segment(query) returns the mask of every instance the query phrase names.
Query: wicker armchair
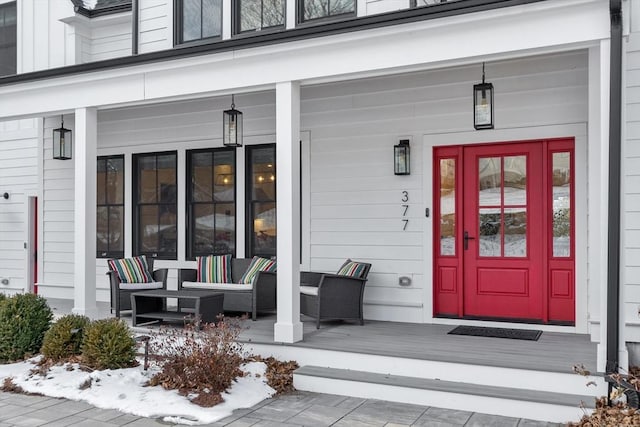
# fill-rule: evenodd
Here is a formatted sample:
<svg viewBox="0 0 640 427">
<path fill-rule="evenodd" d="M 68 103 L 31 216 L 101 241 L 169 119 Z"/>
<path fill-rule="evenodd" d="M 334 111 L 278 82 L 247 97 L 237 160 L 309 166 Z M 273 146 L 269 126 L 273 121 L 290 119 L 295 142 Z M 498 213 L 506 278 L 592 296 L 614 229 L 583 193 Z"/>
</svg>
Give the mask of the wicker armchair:
<svg viewBox="0 0 640 427">
<path fill-rule="evenodd" d="M 153 289 L 166 289 L 167 285 L 168 268 L 163 268 L 153 271 L 153 259 L 147 259 L 148 270 L 151 272 L 153 279 L 157 282 L 151 283 L 145 283 L 133 284 L 121 283 L 117 273 L 109 267 L 109 271 L 106 273 L 109 277 L 110 283 L 110 292 L 111 312 L 115 311 L 116 318 L 120 318 L 120 312 L 126 310 L 131 310 L 131 294 L 140 290 Z"/>
<path fill-rule="evenodd" d="M 312 272 L 301 272 L 300 301 L 300 310 L 302 314 L 315 318 L 317 330 L 320 326 L 320 321 L 329 320 L 358 320 L 363 326 L 363 299 L 364 289 L 371 264 L 359 263 L 366 266 L 359 277 L 354 277 L 335 274 Z"/>
</svg>

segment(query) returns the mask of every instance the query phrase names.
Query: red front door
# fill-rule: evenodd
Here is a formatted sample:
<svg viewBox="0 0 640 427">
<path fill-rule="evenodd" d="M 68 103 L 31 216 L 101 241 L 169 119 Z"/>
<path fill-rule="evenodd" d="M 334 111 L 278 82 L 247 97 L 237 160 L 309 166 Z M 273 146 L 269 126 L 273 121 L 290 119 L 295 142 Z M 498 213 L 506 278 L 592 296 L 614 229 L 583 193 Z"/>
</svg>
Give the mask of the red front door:
<svg viewBox="0 0 640 427">
<path fill-rule="evenodd" d="M 435 150 L 434 179 L 435 186 L 434 311 L 436 315 L 470 318 L 569 323 L 574 321 L 573 198 L 573 140 L 562 140 L 522 142 L 439 148 Z"/>
<path fill-rule="evenodd" d="M 542 213 L 543 196 L 541 143 L 519 144 L 470 147 L 464 149 L 464 216 L 463 220 L 464 308 L 465 316 L 534 319 L 542 318 L 542 238 Z"/>
</svg>

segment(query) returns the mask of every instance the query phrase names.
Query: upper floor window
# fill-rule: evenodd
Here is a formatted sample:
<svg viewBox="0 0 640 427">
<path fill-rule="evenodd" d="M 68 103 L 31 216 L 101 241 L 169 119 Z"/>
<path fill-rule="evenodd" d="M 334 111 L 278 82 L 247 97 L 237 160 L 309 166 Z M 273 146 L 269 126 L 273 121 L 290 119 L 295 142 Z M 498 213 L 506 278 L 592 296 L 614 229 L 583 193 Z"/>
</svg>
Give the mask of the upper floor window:
<svg viewBox="0 0 640 427">
<path fill-rule="evenodd" d="M 354 14 L 356 9 L 355 0 L 299 0 L 299 6 L 301 21 L 307 21 L 338 16 L 343 15 Z"/>
<path fill-rule="evenodd" d="M 162 153 L 140 154 L 133 156 L 134 200 L 134 255 L 144 255 L 161 259 L 177 259 L 177 152 L 164 152 Z"/>
<path fill-rule="evenodd" d="M 0 4 L 0 76 L 16 74 L 17 70 L 17 26 L 16 1 L 11 3 Z"/>
<path fill-rule="evenodd" d="M 285 24 L 285 0 L 237 0 L 235 3 L 235 32 L 240 33 L 278 27 L 283 27 Z"/>
<path fill-rule="evenodd" d="M 181 43 L 210 38 L 220 37 L 222 24 L 222 0 L 176 0 L 176 6 L 178 20 L 177 24 L 178 32 L 177 43 Z"/>
</svg>

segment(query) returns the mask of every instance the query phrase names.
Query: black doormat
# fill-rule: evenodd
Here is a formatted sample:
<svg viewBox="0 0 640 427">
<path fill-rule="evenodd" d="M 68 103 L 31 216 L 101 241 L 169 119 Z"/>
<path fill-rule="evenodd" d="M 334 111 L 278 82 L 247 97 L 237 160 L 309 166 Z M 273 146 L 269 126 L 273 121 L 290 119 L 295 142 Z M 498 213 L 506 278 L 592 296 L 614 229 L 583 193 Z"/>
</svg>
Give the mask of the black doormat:
<svg viewBox="0 0 640 427">
<path fill-rule="evenodd" d="M 464 326 L 459 326 L 448 332 L 448 334 L 457 335 L 477 336 L 514 339 L 537 341 L 543 332 L 539 330 L 529 330 L 511 329 L 486 327 Z"/>
</svg>

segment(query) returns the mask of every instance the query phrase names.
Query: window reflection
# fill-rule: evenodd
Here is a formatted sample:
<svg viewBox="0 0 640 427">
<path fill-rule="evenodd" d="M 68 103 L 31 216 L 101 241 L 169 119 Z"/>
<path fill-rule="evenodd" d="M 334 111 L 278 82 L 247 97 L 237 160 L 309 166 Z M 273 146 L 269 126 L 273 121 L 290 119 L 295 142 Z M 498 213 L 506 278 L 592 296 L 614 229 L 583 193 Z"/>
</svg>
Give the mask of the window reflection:
<svg viewBox="0 0 640 427">
<path fill-rule="evenodd" d="M 346 14 L 355 12 L 355 0 L 302 0 L 303 10 L 303 20 L 310 20 L 333 16 Z"/>
<path fill-rule="evenodd" d="M 112 157 L 99 157 L 97 161 L 97 184 L 96 249 L 98 258 L 108 257 L 108 258 L 124 256 L 124 156 L 114 156 Z"/>
<path fill-rule="evenodd" d="M 568 152 L 557 152 L 552 154 L 552 186 L 553 200 L 552 204 L 553 214 L 553 257 L 571 257 L 571 251 L 571 163 L 571 154 Z"/>
<path fill-rule="evenodd" d="M 479 256 L 494 257 L 527 257 L 527 155 L 516 156 L 484 157 L 478 158 L 479 212 Z"/>
<path fill-rule="evenodd" d="M 151 154 L 142 154 L 134 156 L 134 166 L 137 182 L 134 198 L 136 223 L 136 241 L 134 246 L 137 255 L 145 254 L 149 256 L 167 259 L 176 259 L 177 253 L 177 184 L 176 167 L 177 157 L 176 152 L 171 153 Z"/>
<path fill-rule="evenodd" d="M 456 172 L 455 165 L 455 159 L 440 159 L 440 255 L 455 255 L 455 229 L 456 221 L 455 202 L 456 198 L 455 189 L 455 176 Z"/>
<path fill-rule="evenodd" d="M 271 144 L 267 146 L 247 147 L 248 155 L 248 191 L 250 211 L 250 217 L 248 222 L 250 241 L 250 255 L 275 256 L 276 252 L 276 178 L 275 155 L 275 145 Z"/>
<path fill-rule="evenodd" d="M 180 32 L 182 42 L 185 42 L 207 38 L 218 37 L 221 35 L 221 10 L 222 4 L 221 0 L 180 0 L 181 20 L 182 31 Z"/>
<path fill-rule="evenodd" d="M 188 256 L 192 257 L 212 254 L 235 254 L 235 242 L 236 238 L 235 223 L 235 150 L 227 148 L 220 149 L 194 150 L 187 152 L 188 159 L 190 188 L 187 201 L 189 221 L 188 249 Z"/>
<path fill-rule="evenodd" d="M 238 0 L 239 6 L 239 32 L 253 31 L 280 26 L 284 26 L 285 22 L 285 0 Z"/>
</svg>

